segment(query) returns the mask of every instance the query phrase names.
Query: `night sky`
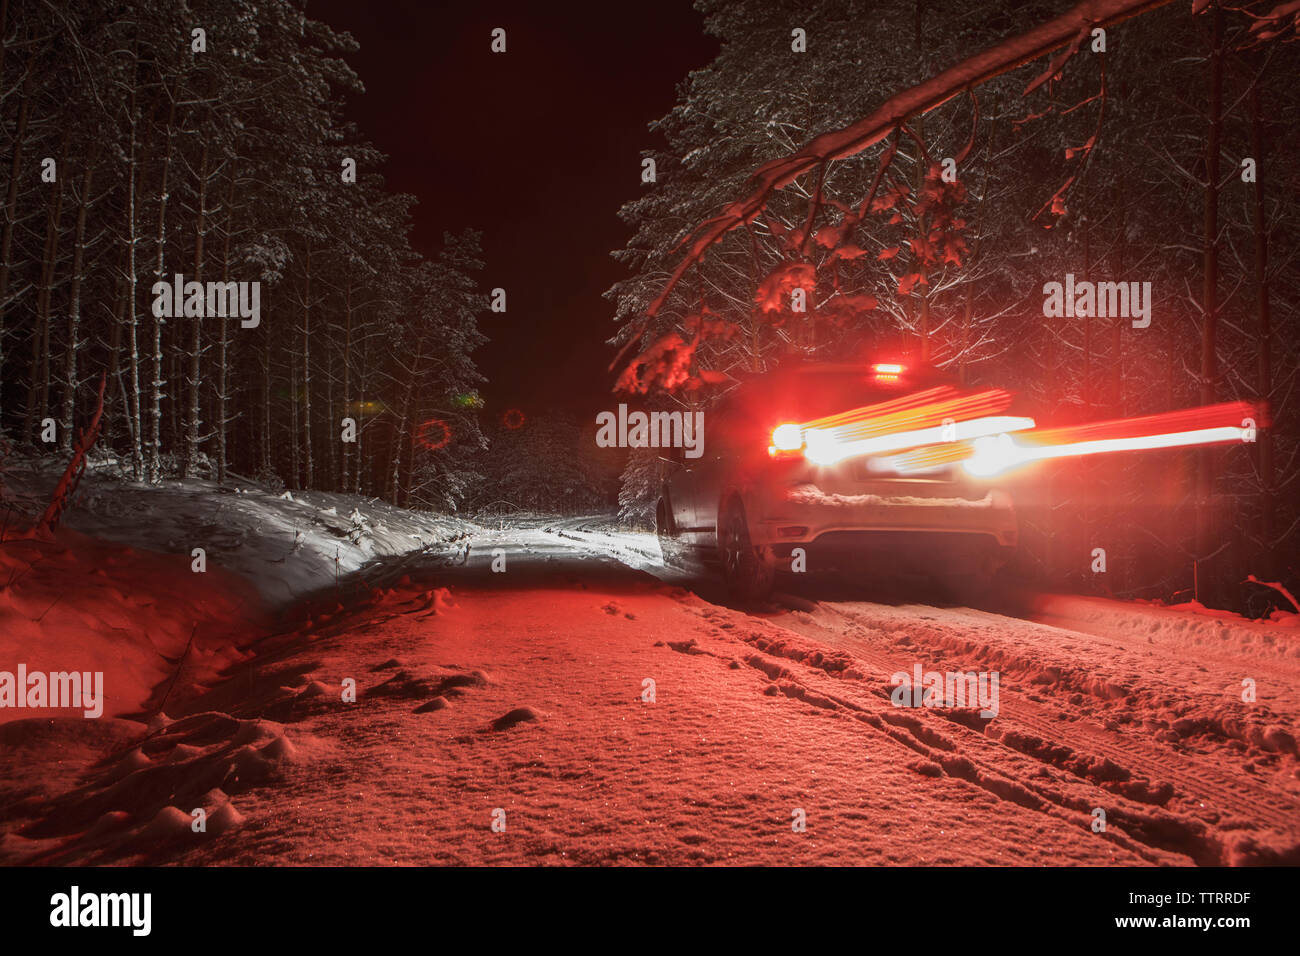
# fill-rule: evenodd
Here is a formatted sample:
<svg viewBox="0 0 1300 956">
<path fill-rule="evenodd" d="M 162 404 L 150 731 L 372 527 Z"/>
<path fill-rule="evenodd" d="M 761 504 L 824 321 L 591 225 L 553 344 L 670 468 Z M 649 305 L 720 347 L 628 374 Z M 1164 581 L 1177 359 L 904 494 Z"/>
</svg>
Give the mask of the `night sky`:
<svg viewBox="0 0 1300 956">
<path fill-rule="evenodd" d="M 310 15 L 355 36 L 362 48 L 348 59 L 365 84 L 366 94 L 352 98 L 347 115 L 389 157 L 384 172 L 391 189 L 416 195 L 414 244 L 427 254 L 435 251 L 444 230 L 481 229 L 484 235 L 484 288 L 504 287 L 509 298 L 506 314 L 485 313 L 480 325 L 491 340 L 475 357 L 489 381 L 483 390 L 491 414 L 516 406 L 531 416 L 560 408 L 586 415 L 609 405 L 613 375 L 605 372 L 614 351 L 603 343 L 614 331 L 613 304 L 600 295 L 625 272 L 608 254 L 625 243 L 630 231 L 617 217 L 618 207 L 641 191 L 640 151 L 660 141 L 646 126 L 673 107 L 677 83 L 712 59 L 719 47 L 688 0 L 658 0 L 648 7 L 593 3 L 504 2 L 443 4 L 412 0 L 366 4 L 348 0 L 321 0 L 308 5 Z M 491 30 L 499 26 L 507 31 L 507 53 L 491 53 Z"/>
</svg>

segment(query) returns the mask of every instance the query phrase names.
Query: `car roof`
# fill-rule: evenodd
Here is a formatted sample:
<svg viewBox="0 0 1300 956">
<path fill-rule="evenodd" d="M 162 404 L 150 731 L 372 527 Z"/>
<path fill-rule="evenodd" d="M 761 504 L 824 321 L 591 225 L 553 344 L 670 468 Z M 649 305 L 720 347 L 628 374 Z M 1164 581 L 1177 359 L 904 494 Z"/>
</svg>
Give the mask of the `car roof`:
<svg viewBox="0 0 1300 956">
<path fill-rule="evenodd" d="M 886 398 L 943 384 L 956 384 L 956 378 L 927 365 L 909 363 L 898 381 L 874 381 L 871 362 L 823 362 L 800 361 L 785 363 L 777 369 L 749 374 L 715 406 L 714 411 L 725 416 L 735 413 L 745 417 L 767 418 L 774 414 L 810 418 L 829 413 L 822 409 L 828 394 L 843 394 L 847 403 L 844 410 L 855 404 L 869 404 Z M 843 388 L 835 379 L 850 378 L 861 384 L 861 389 Z"/>
<path fill-rule="evenodd" d="M 867 362 L 827 362 L 800 361 L 785 363 L 778 367 L 767 371 L 751 373 L 742 378 L 738 390 L 745 390 L 757 385 L 769 387 L 779 381 L 787 381 L 807 376 L 869 375 L 875 363 Z M 928 364 L 912 362 L 903 364 L 905 382 L 903 386 L 947 383 L 956 381 L 955 377 Z"/>
</svg>

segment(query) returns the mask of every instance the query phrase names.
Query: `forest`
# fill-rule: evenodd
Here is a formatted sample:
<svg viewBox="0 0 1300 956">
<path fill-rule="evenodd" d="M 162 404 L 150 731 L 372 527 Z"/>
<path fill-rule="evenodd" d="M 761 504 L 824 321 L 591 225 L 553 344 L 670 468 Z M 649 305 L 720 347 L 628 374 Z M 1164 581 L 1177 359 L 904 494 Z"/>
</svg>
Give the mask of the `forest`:
<svg viewBox="0 0 1300 956">
<path fill-rule="evenodd" d="M 476 318 L 487 306 L 478 233 L 447 234 L 440 249 L 423 256 L 409 242 L 413 197 L 390 192 L 379 171 L 385 158 L 343 115 L 347 95 L 362 92 L 361 81 L 343 58 L 356 44 L 292 3 L 85 0 L 74 4 L 0 0 L 0 120 L 5 174 L 0 262 L 0 440 L 10 447 L 67 456 L 80 426 L 93 414 L 100 377 L 105 379 L 102 432 L 95 452 L 116 456 L 126 476 L 137 481 L 238 475 L 278 487 L 340 489 L 419 507 L 454 510 L 470 492 L 466 470 L 452 463 L 484 445 L 477 421 L 481 380 L 471 355 L 483 340 Z M 181 281 L 258 295 L 259 321 L 161 302 L 154 284 Z"/>
</svg>

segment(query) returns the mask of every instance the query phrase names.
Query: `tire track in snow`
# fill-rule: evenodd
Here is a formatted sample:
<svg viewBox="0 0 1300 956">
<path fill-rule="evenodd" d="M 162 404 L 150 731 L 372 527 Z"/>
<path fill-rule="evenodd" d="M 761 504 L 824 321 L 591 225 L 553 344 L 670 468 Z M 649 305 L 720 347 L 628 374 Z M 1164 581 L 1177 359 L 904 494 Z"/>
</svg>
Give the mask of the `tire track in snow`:
<svg viewBox="0 0 1300 956">
<path fill-rule="evenodd" d="M 876 682 L 855 668 L 844 677 L 866 690 L 866 702 L 808 685 L 820 679 L 834 680 L 832 673 L 820 665 L 826 660 L 818 649 L 799 647 L 799 636 L 772 623 L 742 616 L 739 624 L 730 617 L 742 613 L 719 608 L 706 608 L 697 613 L 713 626 L 711 638 L 765 648 L 761 653 L 741 653 L 743 661 L 775 682 L 762 692 L 780 694 L 820 708 L 844 712 L 921 758 L 908 765 L 920 773 L 962 780 L 1001 800 L 1087 830 L 1097 800 L 1036 782 L 1032 770 L 1044 765 L 941 715 L 938 711 L 899 711 L 890 705 L 883 678 Z M 1220 849 L 1199 824 L 1107 794 L 1110 807 L 1107 832 L 1097 835 L 1155 864 L 1177 863 L 1189 857 L 1200 863 L 1219 863 Z M 807 673 L 799 674 L 787 661 L 803 667 Z M 1008 764 L 1019 772 L 1007 773 Z M 1127 829 L 1114 828 L 1122 821 Z"/>
<path fill-rule="evenodd" d="M 1168 749 L 1153 747 L 1145 740 L 1100 725 L 1089 712 L 1076 726 L 1101 749 L 1121 754 L 1133 764 L 1161 766 L 1172 777 L 1187 776 L 1188 761 L 1201 764 L 1190 780 L 1193 784 L 1207 776 L 1215 780 L 1215 789 L 1236 790 L 1239 801 L 1252 810 L 1272 817 L 1272 822 L 1287 828 L 1300 810 L 1300 802 L 1292 796 L 1279 801 L 1267 799 L 1238 775 L 1225 774 L 1220 765 L 1189 752 L 1170 753 Z M 1047 739 L 1051 738 L 1061 719 L 1061 708 L 1070 708 L 1081 687 L 1066 680 L 1070 673 L 1082 669 L 1046 665 L 1032 658 L 1023 657 L 1014 663 L 1021 672 L 1040 677 L 1045 673 L 1053 680 L 1030 680 L 1032 690 L 1022 691 L 1019 706 L 1024 711 L 1023 722 L 1037 727 Z M 990 655 L 978 642 L 959 636 L 955 638 L 922 629 L 911 633 L 921 638 L 938 637 L 930 646 L 946 658 L 948 653 L 957 650 L 957 666 L 968 666 L 971 658 L 982 660 Z M 1112 711 L 1121 706 L 1132 709 L 1136 692 L 1110 680 L 1096 678 L 1104 688 L 1120 687 L 1123 692 L 1094 695 Z M 1059 645 L 1071 632 L 1012 619 L 1002 619 L 1008 628 L 1022 632 L 1038 631 Z M 879 626 L 880 622 L 869 605 L 859 609 L 841 606 L 836 612 Z M 1229 743 L 1246 737 L 1220 734 Z M 1168 684 L 1154 674 L 1149 680 L 1158 685 Z M 1181 740 L 1170 738 L 1163 741 L 1178 744 Z M 1001 659 L 1004 666 L 1008 658 L 1003 653 Z M 1277 719 L 1266 709 L 1270 719 Z M 1068 692 L 1070 700 L 1062 701 Z"/>
<path fill-rule="evenodd" d="M 1148 725 L 1135 728 L 1137 733 L 1171 732 L 1164 717 L 1179 715 L 1179 689 L 1149 675 L 1116 673 L 1116 668 L 1152 662 L 1118 642 L 1110 661 L 1087 661 L 1084 651 L 1099 644 L 1095 636 L 974 609 L 794 601 L 797 611 L 759 619 L 715 604 L 708 614 L 712 637 L 743 642 L 743 626 L 756 624 L 813 640 L 812 648 L 792 655 L 772 646 L 739 653 L 740 660 L 772 681 L 764 691 L 845 713 L 920 756 L 938 771 L 978 786 L 997 797 L 1088 827 L 1093 806 L 1108 811 L 1107 838 L 1120 841 L 1152 862 L 1273 862 L 1290 859 L 1300 850 L 1295 835 L 1300 803 L 1295 793 L 1268 788 L 1260 778 L 1225 768 L 1221 759 L 1188 750 L 1205 742 L 1192 739 L 1175 751 L 1164 741 L 1136 737 L 1114 717 L 1147 709 Z M 934 668 L 1004 670 L 1002 719 L 991 734 L 978 717 L 962 711 L 897 711 L 891 705 L 885 675 L 908 669 L 919 657 Z M 683 583 L 682 569 L 660 567 L 637 535 L 614 535 L 566 527 L 563 537 L 674 584 Z M 861 684 L 867 704 L 821 685 L 846 678 Z M 1231 743 L 1233 722 L 1209 720 L 1201 730 Z M 1254 668 L 1271 680 L 1286 681 L 1286 660 Z M 1178 664 L 1170 670 L 1187 680 L 1189 667 L 1207 670 L 1203 664 Z M 723 656 L 690 641 L 689 653 Z M 891 636 L 902 629 L 911 642 L 902 645 Z M 1024 641 L 1021 648 L 1008 644 L 1007 636 Z M 1263 708 L 1263 719 L 1282 720 Z M 1286 750 L 1287 734 L 1281 734 L 1279 750 Z M 1034 657 L 1046 647 L 1051 657 Z"/>
<path fill-rule="evenodd" d="M 1032 685 L 1030 691 L 1003 680 L 1001 715 L 1010 726 L 1000 734 L 1003 745 L 1101 788 L 1112 801 L 1115 796 L 1158 808 L 1179 797 L 1177 814 L 1139 817 L 1140 828 L 1160 845 L 1175 848 L 1183 835 L 1190 840 L 1190 855 L 1201 863 L 1271 861 L 1270 851 L 1255 852 L 1246 833 L 1242 848 L 1218 847 L 1204 832 L 1210 828 L 1271 830 L 1270 843 L 1281 841 L 1281 855 L 1295 854 L 1295 821 L 1300 818 L 1300 803 L 1293 794 L 1261 790 L 1258 778 L 1226 772 L 1221 764 L 1192 753 L 1177 753 L 1100 727 L 1064 707 L 1049 685 Z M 832 612 L 866 628 L 848 636 L 826 625 L 824 609 L 814 623 L 795 615 L 781 624 L 836 645 L 851 648 L 884 672 L 909 669 L 871 642 L 871 637 L 897 628 L 900 609 L 871 605 L 835 605 Z M 952 636 L 941 629 L 912 628 L 907 633 L 930 650 L 934 667 L 968 668 L 975 644 L 966 641 L 968 653 L 951 662 Z M 1008 630 L 1035 629 L 1054 637 L 1071 633 L 1004 617 Z M 955 613 L 996 620 L 1001 616 L 978 611 Z M 1061 741 L 1063 727 L 1069 727 L 1070 742 Z"/>
</svg>

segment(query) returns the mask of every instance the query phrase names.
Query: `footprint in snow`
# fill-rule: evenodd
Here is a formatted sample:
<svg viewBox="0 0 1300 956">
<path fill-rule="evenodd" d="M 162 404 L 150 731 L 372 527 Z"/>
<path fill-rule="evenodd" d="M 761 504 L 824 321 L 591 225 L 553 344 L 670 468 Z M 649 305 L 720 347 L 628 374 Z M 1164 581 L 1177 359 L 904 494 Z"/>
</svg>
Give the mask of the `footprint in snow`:
<svg viewBox="0 0 1300 956">
<path fill-rule="evenodd" d="M 543 715 L 533 708 L 528 706 L 523 706 L 512 710 L 490 723 L 490 730 L 496 732 L 504 731 L 521 723 L 528 722 L 540 722 Z"/>
</svg>

